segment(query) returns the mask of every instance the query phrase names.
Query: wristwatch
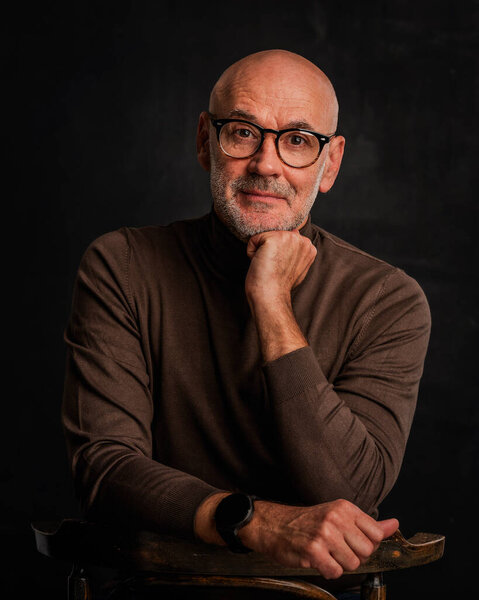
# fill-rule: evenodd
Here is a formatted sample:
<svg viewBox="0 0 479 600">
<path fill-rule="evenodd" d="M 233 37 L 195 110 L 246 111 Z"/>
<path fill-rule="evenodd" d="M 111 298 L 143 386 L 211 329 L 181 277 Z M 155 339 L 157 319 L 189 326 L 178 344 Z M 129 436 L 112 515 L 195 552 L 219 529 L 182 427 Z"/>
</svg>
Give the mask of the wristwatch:
<svg viewBox="0 0 479 600">
<path fill-rule="evenodd" d="M 239 529 L 251 521 L 254 513 L 254 502 L 257 498 L 253 496 L 242 493 L 233 493 L 221 500 L 216 509 L 214 517 L 217 531 L 225 542 L 230 550 L 237 553 L 246 553 L 252 551 L 243 544 L 237 534 Z"/>
</svg>

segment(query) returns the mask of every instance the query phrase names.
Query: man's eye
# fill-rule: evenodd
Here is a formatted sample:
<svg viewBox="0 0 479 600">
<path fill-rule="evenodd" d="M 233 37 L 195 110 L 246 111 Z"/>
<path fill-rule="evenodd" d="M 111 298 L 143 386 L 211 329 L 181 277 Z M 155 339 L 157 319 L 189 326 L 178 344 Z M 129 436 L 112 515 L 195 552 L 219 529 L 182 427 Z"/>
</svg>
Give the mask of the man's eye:
<svg viewBox="0 0 479 600">
<path fill-rule="evenodd" d="M 304 145 L 306 142 L 305 138 L 297 134 L 292 134 L 289 139 L 289 144 L 297 146 Z"/>
<path fill-rule="evenodd" d="M 247 139 L 251 137 L 253 135 L 252 134 L 251 130 L 243 128 L 241 129 L 236 129 L 235 134 L 239 136 L 240 137 Z"/>
<path fill-rule="evenodd" d="M 310 135 L 306 133 L 292 132 L 288 134 L 281 138 L 282 144 L 284 147 L 288 147 L 292 150 L 306 150 L 314 147 L 315 140 L 314 136 Z"/>
</svg>

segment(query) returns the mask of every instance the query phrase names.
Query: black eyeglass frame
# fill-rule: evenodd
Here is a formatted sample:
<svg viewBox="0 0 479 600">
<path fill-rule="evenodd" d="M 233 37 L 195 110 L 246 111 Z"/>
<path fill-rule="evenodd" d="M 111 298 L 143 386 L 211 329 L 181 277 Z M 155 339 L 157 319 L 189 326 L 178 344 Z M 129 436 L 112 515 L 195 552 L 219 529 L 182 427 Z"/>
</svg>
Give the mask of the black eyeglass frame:
<svg viewBox="0 0 479 600">
<path fill-rule="evenodd" d="M 317 161 L 324 147 L 338 133 L 335 133 L 329 136 L 305 129 L 299 128 L 290 128 L 282 130 L 276 130 L 262 127 L 255 123 L 245 120 L 237 118 L 216 119 L 212 115 L 208 113 L 210 120 L 216 131 L 218 143 L 224 154 L 232 158 L 236 158 L 240 160 L 253 156 L 262 147 L 266 133 L 271 133 L 275 134 L 275 144 L 277 155 L 282 162 L 288 166 L 299 169 L 309 167 Z M 307 133 L 316 137 L 319 142 L 319 150 L 315 158 L 308 164 L 300 166 L 289 165 L 281 156 L 278 145 L 279 138 L 282 134 L 295 131 Z M 242 158 L 232 156 L 225 151 L 221 144 L 220 137 L 220 133 L 223 126 L 231 122 L 238 122 L 247 124 L 254 127 L 260 131 L 261 137 L 260 143 L 252 153 Z"/>
</svg>

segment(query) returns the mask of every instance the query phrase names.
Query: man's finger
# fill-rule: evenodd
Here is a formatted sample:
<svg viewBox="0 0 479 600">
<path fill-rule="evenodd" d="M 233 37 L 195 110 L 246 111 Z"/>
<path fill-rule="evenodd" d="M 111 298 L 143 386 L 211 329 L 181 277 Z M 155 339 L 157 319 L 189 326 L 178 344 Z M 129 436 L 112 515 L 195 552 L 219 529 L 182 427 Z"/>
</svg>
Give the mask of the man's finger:
<svg viewBox="0 0 479 600">
<path fill-rule="evenodd" d="M 376 522 L 382 528 L 384 536 L 383 540 L 384 539 L 390 536 L 397 531 L 399 527 L 399 523 L 397 519 L 393 518 L 384 520 Z"/>
<path fill-rule="evenodd" d="M 344 542 L 335 548 L 331 550 L 331 555 L 340 566 L 346 571 L 353 571 L 359 567 L 361 563 L 361 557 L 346 543 Z"/>
<path fill-rule="evenodd" d="M 377 545 L 385 538 L 383 527 L 378 522 L 368 515 L 362 512 L 356 519 L 356 523 L 357 527 L 361 530 L 370 541 Z"/>
<path fill-rule="evenodd" d="M 315 568 L 319 572 L 321 576 L 327 579 L 335 579 L 339 577 L 343 574 L 344 568 L 332 554 L 325 548 L 318 544 L 314 552 L 311 553 L 310 560 L 311 567 Z"/>
<path fill-rule="evenodd" d="M 248 241 L 247 248 L 246 247 L 247 256 L 251 259 L 254 255 L 257 250 L 265 241 L 265 237 L 263 233 L 259 233 L 251 237 Z"/>
<path fill-rule="evenodd" d="M 344 537 L 347 543 L 356 556 L 362 561 L 368 558 L 377 548 L 379 542 L 373 541 L 358 528 L 355 529 L 344 534 Z"/>
</svg>

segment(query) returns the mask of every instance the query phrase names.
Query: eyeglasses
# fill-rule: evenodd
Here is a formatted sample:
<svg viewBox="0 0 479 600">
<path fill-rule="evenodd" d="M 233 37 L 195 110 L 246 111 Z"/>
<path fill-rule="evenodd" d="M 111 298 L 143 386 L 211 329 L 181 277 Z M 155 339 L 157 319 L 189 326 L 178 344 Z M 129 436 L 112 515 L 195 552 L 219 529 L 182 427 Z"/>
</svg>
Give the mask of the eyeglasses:
<svg viewBox="0 0 479 600">
<path fill-rule="evenodd" d="M 281 130 L 268 129 L 248 121 L 240 119 L 216 119 L 209 115 L 211 122 L 216 129 L 218 142 L 222 151 L 228 156 L 239 159 L 251 157 L 262 147 L 266 133 L 275 134 L 275 145 L 278 156 L 286 165 L 296 168 L 305 168 L 315 163 L 319 157 L 323 148 L 336 134 L 328 136 L 312 131 L 294 128 Z"/>
</svg>

